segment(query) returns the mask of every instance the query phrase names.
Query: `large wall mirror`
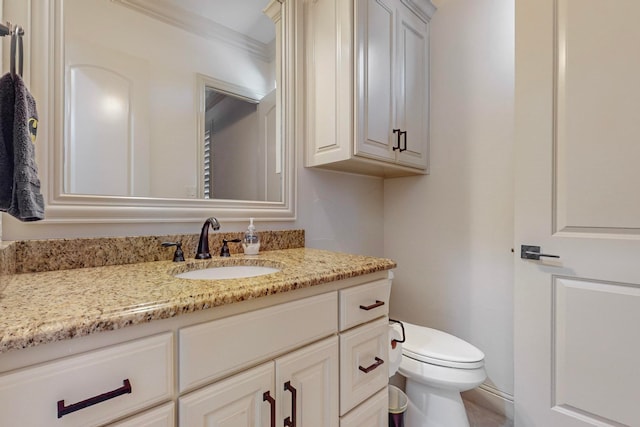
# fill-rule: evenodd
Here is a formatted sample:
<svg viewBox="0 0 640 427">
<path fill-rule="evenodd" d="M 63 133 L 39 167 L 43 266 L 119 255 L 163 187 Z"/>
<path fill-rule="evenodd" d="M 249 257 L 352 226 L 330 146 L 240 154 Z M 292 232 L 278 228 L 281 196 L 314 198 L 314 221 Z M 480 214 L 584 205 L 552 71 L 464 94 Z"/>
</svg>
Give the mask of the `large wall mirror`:
<svg viewBox="0 0 640 427">
<path fill-rule="evenodd" d="M 286 0 L 52 0 L 41 6 L 36 2 L 31 6 L 48 18 L 48 38 L 40 38 L 50 52 L 53 80 L 49 88 L 50 137 L 53 143 L 48 147 L 47 218 L 54 221 L 114 222 L 139 221 L 199 221 L 210 215 L 239 220 L 251 216 L 272 220 L 294 219 L 295 169 L 289 106 L 291 73 L 293 69 Z"/>
</svg>

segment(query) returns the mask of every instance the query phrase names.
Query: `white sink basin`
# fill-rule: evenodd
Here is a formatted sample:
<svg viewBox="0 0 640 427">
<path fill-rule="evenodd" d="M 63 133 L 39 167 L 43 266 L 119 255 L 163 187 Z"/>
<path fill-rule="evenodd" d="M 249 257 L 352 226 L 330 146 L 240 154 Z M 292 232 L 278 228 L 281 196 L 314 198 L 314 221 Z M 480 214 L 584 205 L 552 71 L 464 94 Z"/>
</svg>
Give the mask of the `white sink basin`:
<svg viewBox="0 0 640 427">
<path fill-rule="evenodd" d="M 215 267 L 190 271 L 174 275 L 178 278 L 202 280 L 215 280 L 228 279 L 247 278 L 276 273 L 281 269 L 261 266 L 221 266 L 219 267 Z"/>
</svg>

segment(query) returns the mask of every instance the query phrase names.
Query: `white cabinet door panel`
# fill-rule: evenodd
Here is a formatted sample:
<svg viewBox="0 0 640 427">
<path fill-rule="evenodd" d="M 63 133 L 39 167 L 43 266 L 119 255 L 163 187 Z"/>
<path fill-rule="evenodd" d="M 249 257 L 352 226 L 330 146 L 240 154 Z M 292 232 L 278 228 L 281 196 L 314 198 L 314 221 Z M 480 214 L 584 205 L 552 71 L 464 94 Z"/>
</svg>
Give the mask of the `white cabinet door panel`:
<svg viewBox="0 0 640 427">
<path fill-rule="evenodd" d="M 400 148 L 404 151 L 396 150 L 398 163 L 425 169 L 428 164 L 429 103 L 429 42 L 428 25 L 411 12 L 403 8 L 399 8 L 398 21 L 397 53 L 398 59 L 396 108 L 397 112 L 397 128 L 405 131 L 400 140 Z"/>
<path fill-rule="evenodd" d="M 284 420 L 288 418 L 295 421 L 297 426 L 312 427 L 337 427 L 339 423 L 338 406 L 338 379 L 339 371 L 338 340 L 337 335 L 324 340 L 277 359 L 276 364 L 276 392 L 278 405 L 280 409 L 277 418 L 277 425 L 281 425 Z"/>
<path fill-rule="evenodd" d="M 271 404 L 265 400 L 264 393 L 269 392 L 273 397 L 274 371 L 274 362 L 270 362 L 188 394 L 179 399 L 179 426 L 184 427 L 199 427 L 203 426 L 216 427 L 256 427 L 269 426 Z"/>
<path fill-rule="evenodd" d="M 355 155 L 390 160 L 395 159 L 395 154 L 391 149 L 390 141 L 392 141 L 395 118 L 394 100 L 395 92 L 394 76 L 395 62 L 395 2 L 391 0 L 357 0 L 356 5 L 357 20 L 356 29 L 358 37 L 356 61 L 357 85 L 357 110 Z"/>
</svg>

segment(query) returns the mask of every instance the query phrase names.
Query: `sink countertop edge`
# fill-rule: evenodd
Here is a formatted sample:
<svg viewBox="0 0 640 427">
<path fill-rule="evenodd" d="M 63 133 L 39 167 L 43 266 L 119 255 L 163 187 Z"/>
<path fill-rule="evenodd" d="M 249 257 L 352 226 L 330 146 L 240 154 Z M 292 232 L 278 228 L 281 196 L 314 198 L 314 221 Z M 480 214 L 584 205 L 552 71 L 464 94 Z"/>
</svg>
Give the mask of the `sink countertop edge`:
<svg viewBox="0 0 640 427">
<path fill-rule="evenodd" d="M 282 265 L 282 271 L 268 275 L 236 279 L 214 280 L 192 280 L 173 277 L 176 268 L 183 269 L 205 268 L 213 262 L 189 260 L 186 268 L 167 261 L 10 275 L 2 277 L 8 282 L 0 297 L 0 353 L 126 327 L 271 295 L 328 283 L 394 268 L 396 263 L 389 259 L 304 248 L 261 252 L 258 257 L 232 256 L 227 263 L 234 264 L 249 262 Z"/>
</svg>

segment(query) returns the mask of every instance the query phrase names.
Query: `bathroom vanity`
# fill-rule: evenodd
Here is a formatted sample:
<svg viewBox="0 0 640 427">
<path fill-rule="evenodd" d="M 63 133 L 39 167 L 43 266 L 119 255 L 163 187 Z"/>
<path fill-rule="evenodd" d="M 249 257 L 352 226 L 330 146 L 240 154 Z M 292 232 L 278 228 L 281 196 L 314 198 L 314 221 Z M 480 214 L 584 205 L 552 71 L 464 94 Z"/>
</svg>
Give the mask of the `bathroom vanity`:
<svg viewBox="0 0 640 427">
<path fill-rule="evenodd" d="M 10 426 L 192 426 L 214 421 L 219 425 L 240 426 L 387 426 L 387 315 L 391 282 L 389 270 L 396 266 L 391 260 L 301 248 L 264 252 L 250 260 L 237 254 L 226 260 L 190 261 L 179 265 L 166 261 L 2 276 L 8 283 L 0 298 L 3 316 L 0 320 L 0 424 Z M 257 277 L 220 280 L 192 280 L 175 278 L 178 272 L 224 264 L 270 265 L 281 269 L 276 273 Z"/>
</svg>

